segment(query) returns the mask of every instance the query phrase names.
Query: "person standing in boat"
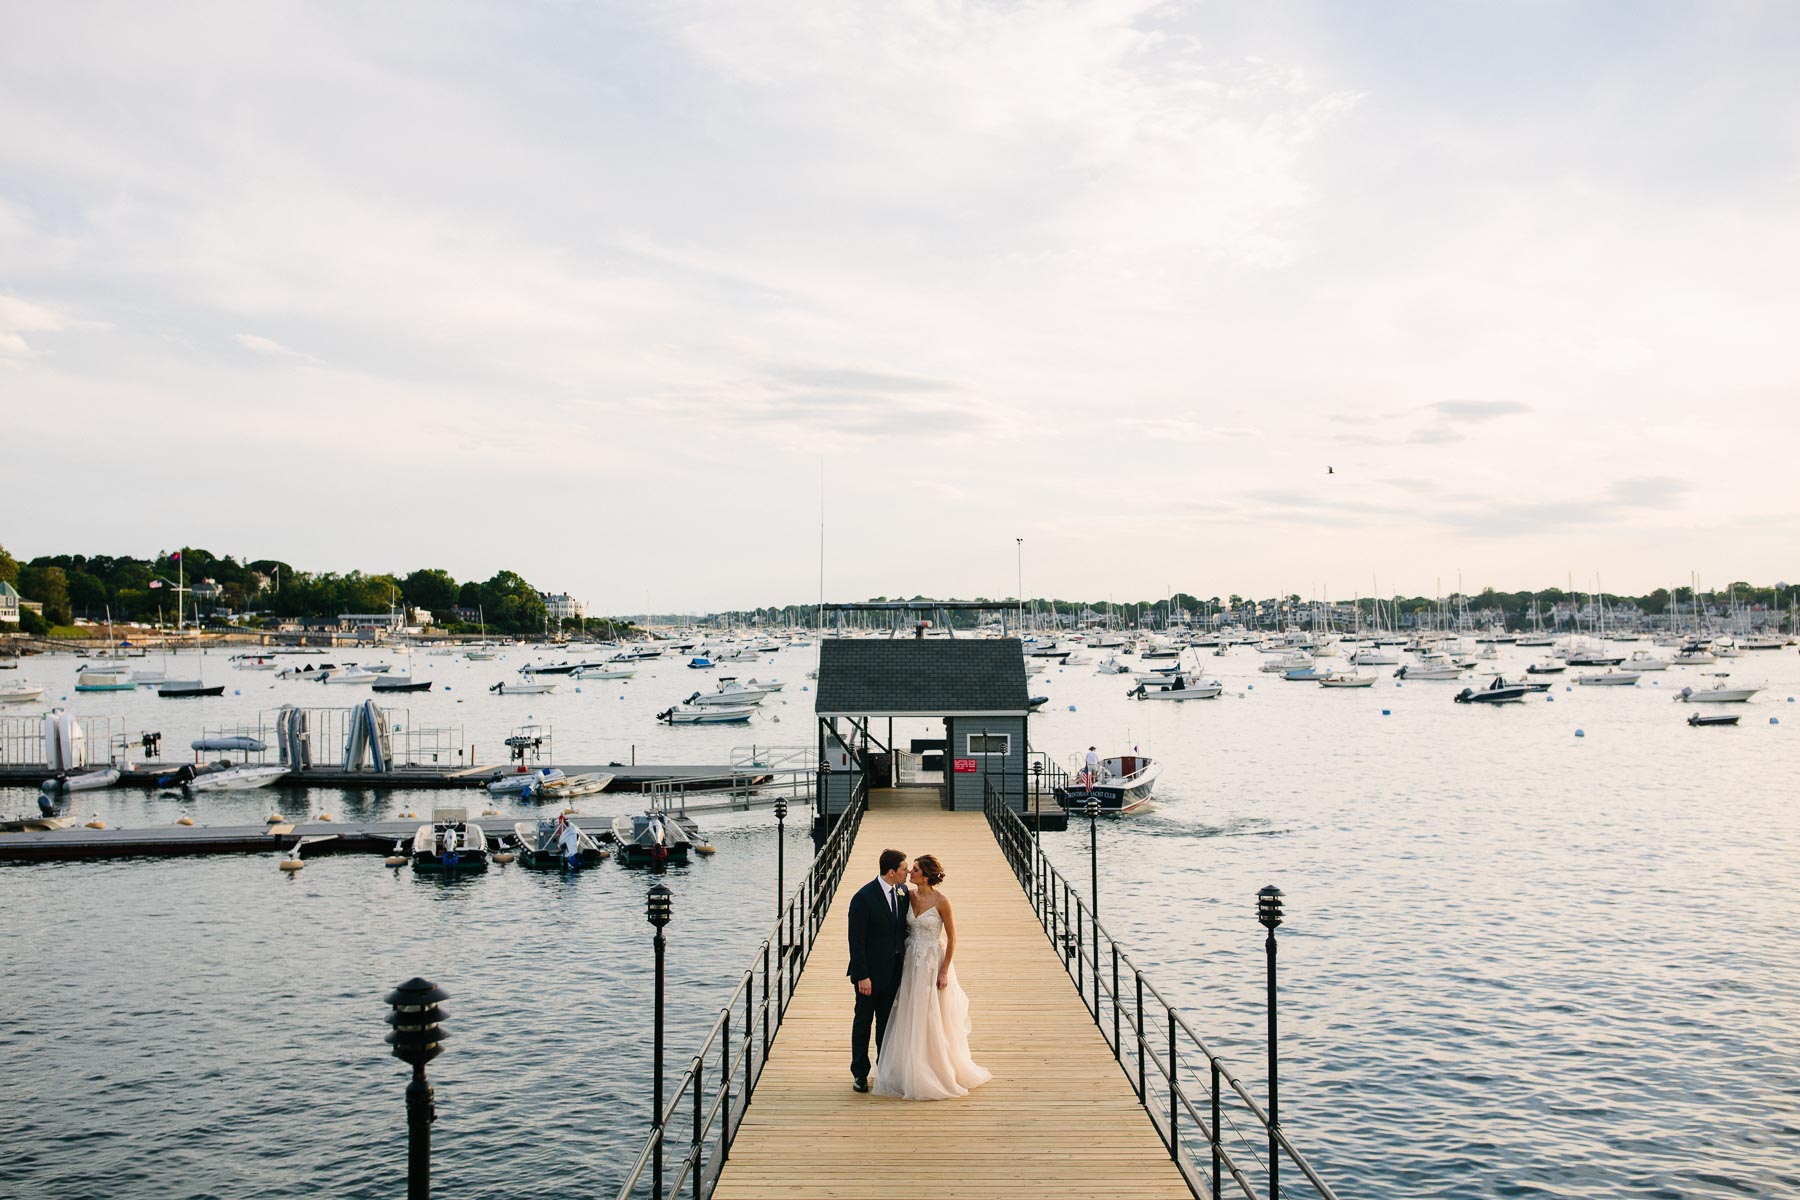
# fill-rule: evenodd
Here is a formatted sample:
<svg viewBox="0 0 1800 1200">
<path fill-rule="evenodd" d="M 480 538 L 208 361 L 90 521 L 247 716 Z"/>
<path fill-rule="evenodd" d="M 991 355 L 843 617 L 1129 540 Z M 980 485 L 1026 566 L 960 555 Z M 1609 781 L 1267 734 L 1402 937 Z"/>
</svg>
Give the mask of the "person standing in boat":
<svg viewBox="0 0 1800 1200">
<path fill-rule="evenodd" d="M 1085 756 L 1084 771 L 1084 780 L 1086 789 L 1090 791 L 1099 778 L 1100 765 L 1096 747 L 1091 744 Z"/>
</svg>

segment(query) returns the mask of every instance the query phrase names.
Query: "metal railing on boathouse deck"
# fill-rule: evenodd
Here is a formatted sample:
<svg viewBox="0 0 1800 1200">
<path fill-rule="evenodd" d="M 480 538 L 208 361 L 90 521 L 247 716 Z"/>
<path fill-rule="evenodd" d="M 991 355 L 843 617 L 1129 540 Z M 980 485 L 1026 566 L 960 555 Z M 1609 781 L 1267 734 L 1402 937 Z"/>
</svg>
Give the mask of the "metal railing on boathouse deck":
<svg viewBox="0 0 1800 1200">
<path fill-rule="evenodd" d="M 1284 1156 L 1321 1200 L 1338 1200 L 1335 1194 L 1242 1084 L 1097 919 L 1077 884 L 1053 867 L 1025 822 L 989 783 L 985 789 L 985 813 L 992 831 L 1076 989 L 1176 1165 L 1196 1197 L 1240 1196 L 1247 1200 L 1292 1194 L 1291 1175 L 1279 1169 Z"/>
<path fill-rule="evenodd" d="M 813 860 L 701 1045 L 653 1120 L 651 1132 L 617 1193 L 618 1200 L 649 1197 L 655 1200 L 678 1200 L 685 1190 L 695 1200 L 711 1195 L 766 1064 L 795 986 L 815 944 L 827 910 L 842 878 L 869 799 L 866 782 L 860 777 L 849 806 L 838 816 Z M 674 1168 L 665 1180 L 665 1165 Z"/>
</svg>

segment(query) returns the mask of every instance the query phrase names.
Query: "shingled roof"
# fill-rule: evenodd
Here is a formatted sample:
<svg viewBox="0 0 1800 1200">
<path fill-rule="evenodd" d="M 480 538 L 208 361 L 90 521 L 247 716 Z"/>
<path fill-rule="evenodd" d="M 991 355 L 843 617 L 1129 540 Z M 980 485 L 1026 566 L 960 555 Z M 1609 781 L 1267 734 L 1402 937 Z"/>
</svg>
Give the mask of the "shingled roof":
<svg viewBox="0 0 1800 1200">
<path fill-rule="evenodd" d="M 822 641 L 814 712 L 824 716 L 1023 715 L 1029 709 L 1022 647 L 1018 639 L 908 639 L 827 639 Z"/>
</svg>

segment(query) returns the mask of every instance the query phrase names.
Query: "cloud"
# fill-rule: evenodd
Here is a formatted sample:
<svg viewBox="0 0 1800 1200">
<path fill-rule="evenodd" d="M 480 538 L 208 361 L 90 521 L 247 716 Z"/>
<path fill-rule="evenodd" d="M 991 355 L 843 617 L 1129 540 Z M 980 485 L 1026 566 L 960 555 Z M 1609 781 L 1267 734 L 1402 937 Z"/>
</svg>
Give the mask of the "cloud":
<svg viewBox="0 0 1800 1200">
<path fill-rule="evenodd" d="M 70 322 L 66 317 L 46 307 L 26 301 L 18 297 L 0 294 L 0 330 L 16 332 L 56 332 L 69 328 Z"/>
<path fill-rule="evenodd" d="M 272 339 L 259 335 L 238 333 L 233 340 L 243 347 L 258 354 L 283 357 L 301 357 L 296 351 Z"/>
<path fill-rule="evenodd" d="M 1415 429 L 1406 440 L 1411 443 L 1425 445 L 1443 445 L 1463 441 L 1465 436 L 1442 421 Z"/>
<path fill-rule="evenodd" d="M 1642 508 L 1663 509 L 1678 506 L 1683 497 L 1694 490 L 1693 485 L 1685 480 L 1668 476 L 1641 476 L 1619 479 L 1608 487 L 1606 495 L 1613 504 L 1626 508 Z"/>
<path fill-rule="evenodd" d="M 1526 413 L 1532 411 L 1530 405 L 1516 401 L 1454 401 L 1436 403 L 1429 406 L 1442 421 L 1474 423 L 1486 422 L 1502 416 Z"/>
</svg>

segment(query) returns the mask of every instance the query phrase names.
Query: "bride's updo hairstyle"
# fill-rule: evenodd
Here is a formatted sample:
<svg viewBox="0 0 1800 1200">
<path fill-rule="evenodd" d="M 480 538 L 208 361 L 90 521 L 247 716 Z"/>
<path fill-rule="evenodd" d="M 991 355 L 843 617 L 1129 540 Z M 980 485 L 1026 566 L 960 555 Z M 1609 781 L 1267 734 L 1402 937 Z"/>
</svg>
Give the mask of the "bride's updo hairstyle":
<svg viewBox="0 0 1800 1200">
<path fill-rule="evenodd" d="M 915 858 L 915 865 L 924 875 L 929 885 L 935 887 L 941 883 L 946 876 L 941 862 L 933 855 L 928 854 Z"/>
</svg>

